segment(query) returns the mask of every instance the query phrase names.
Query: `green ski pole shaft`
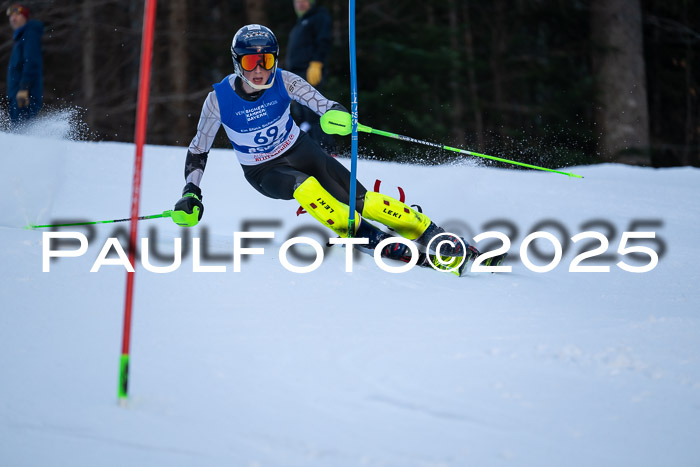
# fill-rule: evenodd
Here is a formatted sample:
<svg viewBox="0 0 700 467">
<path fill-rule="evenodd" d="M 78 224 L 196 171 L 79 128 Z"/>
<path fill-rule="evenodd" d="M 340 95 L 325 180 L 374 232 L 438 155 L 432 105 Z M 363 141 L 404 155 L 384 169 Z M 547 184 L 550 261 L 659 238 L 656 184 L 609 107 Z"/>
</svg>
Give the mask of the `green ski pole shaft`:
<svg viewBox="0 0 700 467">
<path fill-rule="evenodd" d="M 97 221 L 85 222 L 71 223 L 61 224 L 39 225 L 30 225 L 26 228 L 28 229 L 49 228 L 62 227 L 79 226 L 86 225 L 107 224 L 119 222 L 123 222 L 130 221 L 132 218 L 123 218 L 125 219 L 120 219 Z M 146 220 L 150 219 L 171 217 L 172 211 L 168 210 L 160 214 L 151 215 L 138 217 L 137 220 Z"/>
<path fill-rule="evenodd" d="M 366 131 L 372 134 L 376 134 L 387 137 L 404 141 L 425 145 L 463 154 L 474 156 L 497 161 L 520 166 L 528 168 L 556 173 L 576 178 L 583 178 L 582 176 L 571 173 L 556 170 L 529 164 L 479 153 L 430 142 L 419 140 L 405 136 L 392 133 L 363 126 L 362 131 Z"/>
</svg>

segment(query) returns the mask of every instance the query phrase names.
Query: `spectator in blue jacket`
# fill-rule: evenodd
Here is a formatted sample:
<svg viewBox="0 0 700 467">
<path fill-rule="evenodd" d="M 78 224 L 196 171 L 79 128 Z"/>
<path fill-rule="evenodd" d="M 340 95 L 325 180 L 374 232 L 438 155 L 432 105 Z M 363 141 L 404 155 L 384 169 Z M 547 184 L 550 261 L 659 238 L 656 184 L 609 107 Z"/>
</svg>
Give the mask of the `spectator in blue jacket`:
<svg viewBox="0 0 700 467">
<path fill-rule="evenodd" d="M 324 81 L 324 70 L 327 57 L 332 45 L 332 22 L 330 14 L 326 8 L 316 5 L 315 0 L 293 0 L 294 9 L 298 20 L 289 35 L 286 58 L 285 69 L 303 78 L 317 90 L 322 90 Z M 319 117 L 307 107 L 292 103 L 292 113 L 297 124 L 324 148 L 331 153 L 335 153 L 335 146 L 333 138 L 322 131 L 319 124 Z"/>
<path fill-rule="evenodd" d="M 11 124 L 15 126 L 36 116 L 43 104 L 43 63 L 41 41 L 44 29 L 43 23 L 35 20 L 29 20 L 29 12 L 26 6 L 14 3 L 7 9 L 10 25 L 14 32 L 13 37 L 14 43 L 8 67 L 7 82 L 7 97 L 9 105 L 9 115 Z"/>
</svg>

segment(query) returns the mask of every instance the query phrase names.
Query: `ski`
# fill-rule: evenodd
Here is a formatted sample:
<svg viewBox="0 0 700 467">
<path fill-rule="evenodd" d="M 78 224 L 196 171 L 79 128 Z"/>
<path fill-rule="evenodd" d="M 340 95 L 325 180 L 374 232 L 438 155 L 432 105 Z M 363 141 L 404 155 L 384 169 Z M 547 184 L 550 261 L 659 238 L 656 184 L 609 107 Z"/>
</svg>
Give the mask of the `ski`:
<svg viewBox="0 0 700 467">
<path fill-rule="evenodd" d="M 477 249 L 462 238 L 451 237 L 452 245 L 450 254 L 459 250 L 460 254 L 465 246 L 464 255 L 456 256 L 449 254 L 443 254 L 438 258 L 433 249 L 429 248 L 431 242 L 422 236 L 418 241 L 414 241 L 419 252 L 419 256 L 416 265 L 420 267 L 435 269 L 439 272 L 449 272 L 460 277 L 466 275 L 469 264 L 474 262 L 481 254 Z M 378 229 L 370 223 L 362 221 L 356 233 L 356 237 L 368 239 L 368 243 L 364 245 L 355 245 L 354 248 L 368 255 L 373 255 L 376 247 L 383 241 L 389 238 L 388 234 Z M 412 260 L 411 250 L 405 243 L 398 242 L 388 244 L 382 248 L 381 257 L 407 263 Z M 482 265 L 487 266 L 500 266 L 508 255 L 506 253 L 484 259 Z M 434 235 L 445 235 L 444 231 L 432 223 L 430 228 Z M 455 245 L 458 239 L 462 245 L 458 250 Z"/>
<path fill-rule="evenodd" d="M 469 267 L 481 253 L 474 247 L 469 244 L 466 259 L 463 261 L 464 256 L 451 257 L 447 256 L 442 256 L 442 261 L 439 260 L 437 256 L 431 253 L 420 252 L 416 266 L 432 269 L 441 272 L 447 272 L 462 277 L 466 275 Z M 410 251 L 406 248 L 387 248 L 382 253 L 382 257 L 408 263 L 411 259 Z M 488 258 L 482 262 L 483 266 L 500 266 L 509 254 L 505 253 Z M 394 244 L 398 247 L 402 244 Z M 396 254 L 400 251 L 402 253 Z"/>
<path fill-rule="evenodd" d="M 461 261 L 463 257 L 443 257 L 441 262 L 435 255 L 421 253 L 417 265 L 428 268 L 437 270 L 440 272 L 444 271 L 462 277 L 466 276 L 468 271 L 469 265 L 474 262 L 478 254 L 468 257 L 465 261 Z M 483 266 L 500 266 L 509 254 L 505 253 L 503 254 L 488 258 L 483 262 Z"/>
</svg>

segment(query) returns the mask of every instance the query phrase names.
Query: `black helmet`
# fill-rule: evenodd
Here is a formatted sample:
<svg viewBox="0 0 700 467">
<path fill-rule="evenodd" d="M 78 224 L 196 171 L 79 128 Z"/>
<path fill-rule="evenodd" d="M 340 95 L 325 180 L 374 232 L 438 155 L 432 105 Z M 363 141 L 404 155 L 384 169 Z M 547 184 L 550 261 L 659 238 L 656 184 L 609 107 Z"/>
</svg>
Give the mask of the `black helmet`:
<svg viewBox="0 0 700 467">
<path fill-rule="evenodd" d="M 240 28 L 234 36 L 232 41 L 231 50 L 234 66 L 235 73 L 250 86 L 255 89 L 266 89 L 271 87 L 274 82 L 275 73 L 277 68 L 277 61 L 279 53 L 279 45 L 275 36 L 271 30 L 263 25 L 255 24 L 251 24 Z M 241 58 L 243 55 L 269 53 L 274 55 L 275 61 L 272 71 L 271 79 L 269 83 L 262 85 L 255 85 L 245 78 L 241 64 Z"/>
</svg>

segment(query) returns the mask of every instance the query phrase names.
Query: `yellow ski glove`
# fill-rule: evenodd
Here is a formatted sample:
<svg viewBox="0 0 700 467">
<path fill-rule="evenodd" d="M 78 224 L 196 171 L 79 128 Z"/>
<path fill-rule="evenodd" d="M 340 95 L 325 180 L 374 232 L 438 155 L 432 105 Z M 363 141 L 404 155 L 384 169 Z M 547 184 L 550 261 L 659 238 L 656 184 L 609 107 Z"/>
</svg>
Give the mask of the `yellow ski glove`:
<svg viewBox="0 0 700 467">
<path fill-rule="evenodd" d="M 313 86 L 317 85 L 321 82 L 322 76 L 322 71 L 323 63 L 318 61 L 311 61 L 307 70 L 306 74 L 306 78 L 307 82 Z"/>
<path fill-rule="evenodd" d="M 23 108 L 28 106 L 29 104 L 29 91 L 27 90 L 21 90 L 17 92 L 16 97 L 17 107 L 19 108 Z"/>
</svg>

